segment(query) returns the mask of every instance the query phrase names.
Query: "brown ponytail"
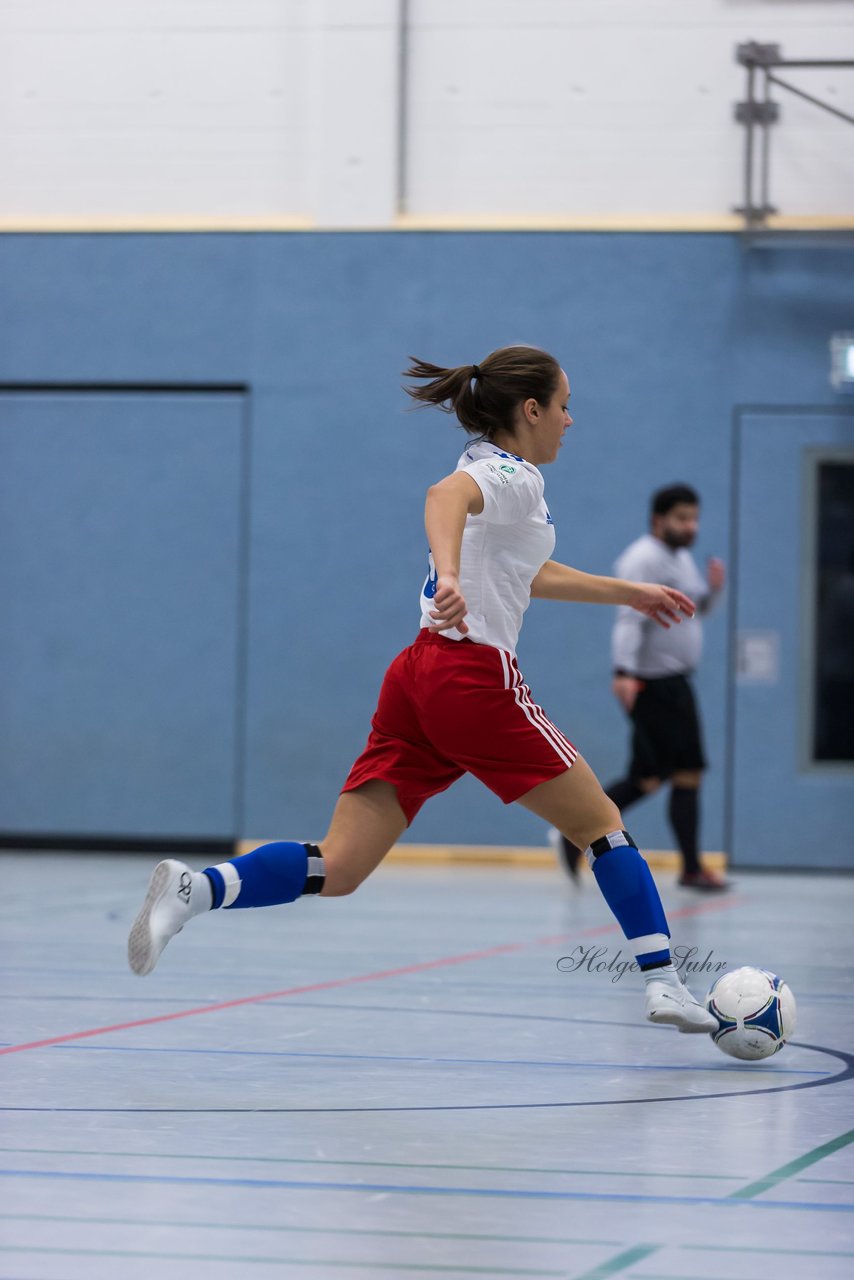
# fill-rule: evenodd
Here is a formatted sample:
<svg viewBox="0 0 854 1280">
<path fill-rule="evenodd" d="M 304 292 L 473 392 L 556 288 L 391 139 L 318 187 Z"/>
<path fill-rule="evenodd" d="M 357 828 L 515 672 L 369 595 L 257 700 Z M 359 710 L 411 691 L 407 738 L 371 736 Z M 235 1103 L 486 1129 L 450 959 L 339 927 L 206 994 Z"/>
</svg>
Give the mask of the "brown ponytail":
<svg viewBox="0 0 854 1280">
<path fill-rule="evenodd" d="M 402 376 L 411 379 L 425 380 L 427 385 L 404 388 L 418 403 L 436 405 L 445 412 L 455 414 L 462 427 L 470 434 L 490 439 L 500 430 L 513 430 L 516 407 L 527 399 L 535 399 L 544 406 L 554 397 L 559 384 L 560 366 L 554 357 L 538 348 L 520 345 L 501 348 L 491 353 L 482 362 L 448 369 L 411 357 L 411 365 Z"/>
</svg>

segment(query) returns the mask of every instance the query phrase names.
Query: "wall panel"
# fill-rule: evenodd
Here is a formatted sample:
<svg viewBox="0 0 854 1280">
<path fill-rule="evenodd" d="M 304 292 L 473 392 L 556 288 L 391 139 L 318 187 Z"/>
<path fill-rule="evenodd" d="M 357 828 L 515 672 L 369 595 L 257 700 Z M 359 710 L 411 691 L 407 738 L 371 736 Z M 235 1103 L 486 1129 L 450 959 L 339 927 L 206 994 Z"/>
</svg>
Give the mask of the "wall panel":
<svg viewBox="0 0 854 1280">
<path fill-rule="evenodd" d="M 238 828 L 242 704 L 241 547 L 243 400 L 241 394 L 100 390 L 0 389 L 0 596 L 4 602 L 0 627 L 0 669 L 3 673 L 0 748 L 0 834 L 233 838 Z"/>
</svg>

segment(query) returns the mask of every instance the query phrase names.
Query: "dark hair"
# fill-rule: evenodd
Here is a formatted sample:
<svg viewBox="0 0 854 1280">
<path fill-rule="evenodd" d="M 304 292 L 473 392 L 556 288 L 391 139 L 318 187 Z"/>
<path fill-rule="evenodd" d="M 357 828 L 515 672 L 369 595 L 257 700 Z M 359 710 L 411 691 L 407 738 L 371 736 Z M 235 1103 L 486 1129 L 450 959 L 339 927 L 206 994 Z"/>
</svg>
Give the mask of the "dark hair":
<svg viewBox="0 0 854 1280">
<path fill-rule="evenodd" d="M 407 378 L 428 380 L 424 386 L 406 387 L 407 394 L 422 404 L 433 404 L 445 412 L 455 414 L 462 427 L 469 433 L 489 439 L 499 430 L 513 430 L 515 408 L 526 399 L 535 399 L 544 406 L 551 400 L 559 386 L 560 366 L 554 357 L 539 348 L 520 345 L 501 348 L 491 353 L 479 364 L 445 368 L 411 357 L 411 366 L 402 375 Z"/>
<path fill-rule="evenodd" d="M 671 485 L 661 489 L 653 494 L 651 502 L 651 516 L 659 516 L 668 514 L 676 505 L 684 504 L 700 506 L 700 499 L 698 493 L 689 485 L 680 483 Z"/>
</svg>

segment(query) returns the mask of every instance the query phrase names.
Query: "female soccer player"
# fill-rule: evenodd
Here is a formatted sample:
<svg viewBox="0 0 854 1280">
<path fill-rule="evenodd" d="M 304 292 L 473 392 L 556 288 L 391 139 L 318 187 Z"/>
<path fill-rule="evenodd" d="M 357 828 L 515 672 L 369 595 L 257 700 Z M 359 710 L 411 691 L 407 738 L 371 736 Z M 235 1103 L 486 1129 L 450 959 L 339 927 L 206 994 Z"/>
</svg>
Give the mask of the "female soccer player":
<svg viewBox="0 0 854 1280">
<path fill-rule="evenodd" d="M 523 616 L 531 598 L 631 606 L 666 627 L 693 613 L 693 603 L 679 591 L 663 586 L 590 575 L 550 559 L 556 541 L 539 468 L 555 461 L 570 424 L 568 378 L 554 357 L 533 347 L 513 346 L 494 351 L 479 364 L 446 369 L 415 359 L 405 376 L 417 384 L 406 389 L 415 400 L 452 412 L 471 438 L 454 472 L 427 490 L 425 520 L 430 549 L 429 572 L 421 593 L 421 628 L 415 642 L 395 658 L 385 676 L 367 745 L 353 766 L 337 802 L 327 834 L 318 845 L 277 841 L 199 873 L 172 859 L 157 865 L 129 939 L 129 963 L 135 973 L 149 974 L 167 943 L 191 918 L 210 909 L 256 907 L 290 902 L 304 894 L 336 896 L 352 893 L 380 863 L 426 800 L 470 771 L 507 803 L 519 802 L 585 850 L 600 889 L 633 950 L 645 980 L 647 1018 L 689 1032 L 712 1032 L 718 1023 L 688 992 L 671 961 L 667 921 L 650 871 L 586 761 L 533 700 L 516 663 L 515 651 Z"/>
</svg>

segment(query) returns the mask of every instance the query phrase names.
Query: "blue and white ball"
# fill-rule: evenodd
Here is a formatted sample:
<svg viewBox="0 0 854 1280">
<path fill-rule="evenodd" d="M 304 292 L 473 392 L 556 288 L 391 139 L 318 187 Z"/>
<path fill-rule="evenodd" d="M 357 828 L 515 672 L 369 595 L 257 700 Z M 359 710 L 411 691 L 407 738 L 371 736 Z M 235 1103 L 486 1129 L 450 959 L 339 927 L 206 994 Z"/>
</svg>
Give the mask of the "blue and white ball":
<svg viewBox="0 0 854 1280">
<path fill-rule="evenodd" d="M 745 966 L 724 974 L 712 985 L 704 1004 L 718 1021 L 718 1029 L 710 1034 L 720 1049 L 731 1056 L 744 1060 L 756 1060 L 768 1057 L 779 1051 L 793 1034 L 796 1023 L 796 1003 L 794 995 L 784 981 L 772 972 L 749 966 Z"/>
</svg>

